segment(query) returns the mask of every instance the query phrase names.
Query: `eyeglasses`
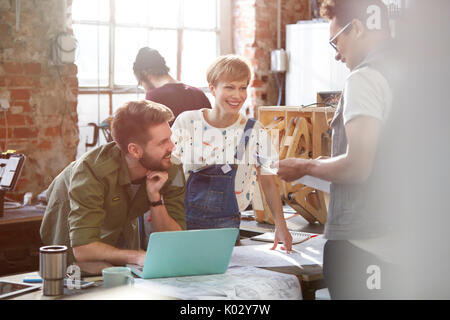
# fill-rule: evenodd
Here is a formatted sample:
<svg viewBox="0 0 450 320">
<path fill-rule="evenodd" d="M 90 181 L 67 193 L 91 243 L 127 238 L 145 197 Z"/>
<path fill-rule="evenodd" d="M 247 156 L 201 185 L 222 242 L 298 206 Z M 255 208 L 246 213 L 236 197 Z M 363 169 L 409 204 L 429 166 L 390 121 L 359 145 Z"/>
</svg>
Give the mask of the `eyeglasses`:
<svg viewBox="0 0 450 320">
<path fill-rule="evenodd" d="M 337 39 L 346 29 L 352 25 L 352 22 L 350 22 L 345 26 L 334 36 L 329 40 L 329 44 L 337 51 L 338 51 L 336 43 Z"/>
</svg>

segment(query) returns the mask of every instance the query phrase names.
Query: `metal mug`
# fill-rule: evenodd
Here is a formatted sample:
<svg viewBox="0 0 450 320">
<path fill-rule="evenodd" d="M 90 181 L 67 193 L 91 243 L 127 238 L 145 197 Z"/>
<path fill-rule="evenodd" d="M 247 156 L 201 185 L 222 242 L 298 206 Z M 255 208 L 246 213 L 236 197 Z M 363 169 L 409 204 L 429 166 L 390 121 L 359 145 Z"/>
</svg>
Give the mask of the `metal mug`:
<svg viewBox="0 0 450 320">
<path fill-rule="evenodd" d="M 39 254 L 40 255 L 39 262 L 40 263 L 39 270 L 40 275 L 43 280 L 43 294 L 47 296 L 55 296 L 64 294 L 64 279 L 66 275 L 67 263 L 67 247 L 62 245 L 41 246 Z"/>
</svg>

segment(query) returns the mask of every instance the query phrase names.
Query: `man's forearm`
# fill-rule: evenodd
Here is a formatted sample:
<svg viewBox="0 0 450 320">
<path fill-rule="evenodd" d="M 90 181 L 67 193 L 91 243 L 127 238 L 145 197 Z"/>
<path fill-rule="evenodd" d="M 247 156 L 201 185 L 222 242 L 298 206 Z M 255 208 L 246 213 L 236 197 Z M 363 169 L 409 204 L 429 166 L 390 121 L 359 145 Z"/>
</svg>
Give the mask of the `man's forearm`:
<svg viewBox="0 0 450 320">
<path fill-rule="evenodd" d="M 152 224 L 154 231 L 178 231 L 182 230 L 182 229 L 178 223 L 171 217 L 167 211 L 166 207 L 163 205 L 159 205 L 161 206 L 152 207 L 150 212 Z"/>
<path fill-rule="evenodd" d="M 315 160 L 311 160 L 307 174 L 326 180 L 337 183 L 348 184 L 357 184 L 362 183 L 367 180 L 371 173 L 380 131 L 381 123 L 378 119 L 367 116 L 360 116 L 348 122 L 345 126 L 347 141 L 347 149 L 345 154 L 327 159 Z"/>
<path fill-rule="evenodd" d="M 316 159 L 310 160 L 306 167 L 306 174 L 312 176 L 328 181 L 345 184 L 360 183 L 364 182 L 367 178 L 368 174 L 364 168 L 357 161 L 353 161 L 345 154 L 343 155 L 331 158 L 318 160 Z"/>
<path fill-rule="evenodd" d="M 182 230 L 181 226 L 170 216 L 164 204 L 162 205 L 154 206 L 150 208 L 150 212 L 153 230 L 158 232 L 165 231 L 178 231 Z M 156 192 L 148 195 L 150 202 L 154 202 L 159 201 L 163 198 L 160 192 Z"/>
<path fill-rule="evenodd" d="M 349 121 L 345 126 L 347 140 L 347 148 L 344 154 L 327 159 L 317 159 L 311 160 L 295 158 L 280 160 L 278 175 L 287 181 L 292 181 L 301 177 L 308 175 L 336 183 L 347 184 L 360 184 L 367 180 L 371 173 L 377 145 L 381 123 L 378 119 L 367 116 L 361 116 Z"/>
<path fill-rule="evenodd" d="M 76 262 L 88 262 L 97 261 L 108 262 L 115 265 L 136 264 L 141 264 L 143 252 L 138 251 L 134 250 L 127 250 L 119 249 L 104 243 L 100 242 L 94 242 L 84 245 L 73 247 L 73 251 Z"/>
</svg>

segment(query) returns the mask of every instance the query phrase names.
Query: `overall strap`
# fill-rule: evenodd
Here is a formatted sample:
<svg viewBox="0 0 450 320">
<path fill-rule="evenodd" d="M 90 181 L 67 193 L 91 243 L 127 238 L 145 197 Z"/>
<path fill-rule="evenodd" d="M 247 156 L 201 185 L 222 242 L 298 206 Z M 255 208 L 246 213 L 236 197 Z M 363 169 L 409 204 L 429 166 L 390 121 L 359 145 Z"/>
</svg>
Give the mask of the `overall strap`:
<svg viewBox="0 0 450 320">
<path fill-rule="evenodd" d="M 246 123 L 243 134 L 242 136 L 235 155 L 235 159 L 241 160 L 247 146 L 253 129 L 256 122 L 256 120 L 252 118 L 249 118 Z"/>
</svg>

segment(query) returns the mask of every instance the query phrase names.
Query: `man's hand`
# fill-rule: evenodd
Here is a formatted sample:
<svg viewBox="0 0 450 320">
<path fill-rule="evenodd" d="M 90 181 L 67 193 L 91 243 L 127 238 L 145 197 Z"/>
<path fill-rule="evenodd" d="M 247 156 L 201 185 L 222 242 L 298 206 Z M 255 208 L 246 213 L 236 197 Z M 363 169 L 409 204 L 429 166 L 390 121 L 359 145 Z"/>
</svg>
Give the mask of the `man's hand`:
<svg viewBox="0 0 450 320">
<path fill-rule="evenodd" d="M 290 159 L 285 159 L 275 163 L 271 166 L 274 168 L 278 168 L 278 176 L 285 181 L 290 182 L 299 179 L 308 174 L 308 170 L 311 163 L 311 160 L 296 158 L 288 158 Z"/>
<path fill-rule="evenodd" d="M 168 172 L 164 171 L 150 171 L 150 169 L 147 173 L 147 177 L 146 181 L 147 191 L 148 197 L 150 201 L 159 201 L 160 199 L 160 191 L 167 180 L 168 178 Z"/>
<path fill-rule="evenodd" d="M 272 248 L 270 249 L 272 250 L 276 249 L 277 246 L 280 241 L 284 244 L 281 247 L 282 250 L 286 250 L 287 253 L 290 253 L 292 250 L 292 236 L 289 231 L 286 225 L 284 223 L 284 226 L 279 227 L 279 226 L 275 228 L 274 244 Z"/>
<path fill-rule="evenodd" d="M 140 266 L 144 266 L 144 264 L 146 256 L 146 251 L 140 250 L 137 253 L 136 260 L 136 264 Z"/>
</svg>

